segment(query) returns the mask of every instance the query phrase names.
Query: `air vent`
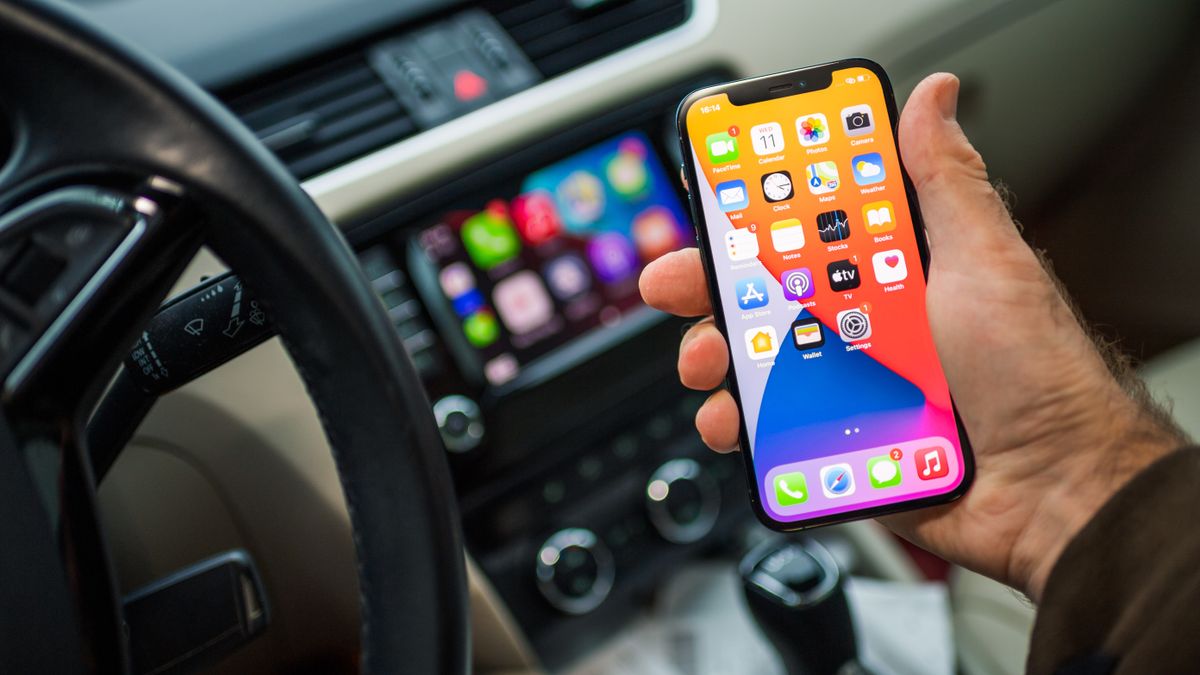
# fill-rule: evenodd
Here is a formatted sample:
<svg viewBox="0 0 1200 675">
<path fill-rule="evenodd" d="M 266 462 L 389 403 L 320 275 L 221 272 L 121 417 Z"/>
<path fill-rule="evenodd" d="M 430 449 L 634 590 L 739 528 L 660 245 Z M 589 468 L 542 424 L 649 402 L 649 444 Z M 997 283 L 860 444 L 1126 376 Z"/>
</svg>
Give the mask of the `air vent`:
<svg viewBox="0 0 1200 675">
<path fill-rule="evenodd" d="M 304 178 L 351 160 L 417 132 L 416 125 L 395 97 L 370 67 L 363 56 L 359 54 L 303 71 L 249 94 L 227 101 L 230 107 L 272 151 L 277 154 L 298 178 Z"/>
<path fill-rule="evenodd" d="M 482 5 L 494 15 L 541 73 L 548 78 L 593 61 L 681 24 L 687 19 L 689 2 L 685 0 L 528 0 L 518 3 L 507 0 L 489 0 Z"/>
</svg>

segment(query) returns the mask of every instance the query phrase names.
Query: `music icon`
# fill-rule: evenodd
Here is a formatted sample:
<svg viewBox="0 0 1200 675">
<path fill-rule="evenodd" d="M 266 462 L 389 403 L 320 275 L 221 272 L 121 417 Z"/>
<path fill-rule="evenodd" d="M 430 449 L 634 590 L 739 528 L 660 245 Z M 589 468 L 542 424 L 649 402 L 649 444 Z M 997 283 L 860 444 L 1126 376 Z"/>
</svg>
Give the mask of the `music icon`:
<svg viewBox="0 0 1200 675">
<path fill-rule="evenodd" d="M 918 477 L 922 480 L 932 480 L 944 477 L 950 472 L 945 451 L 942 447 L 931 447 L 916 451 L 913 455 Z"/>
</svg>

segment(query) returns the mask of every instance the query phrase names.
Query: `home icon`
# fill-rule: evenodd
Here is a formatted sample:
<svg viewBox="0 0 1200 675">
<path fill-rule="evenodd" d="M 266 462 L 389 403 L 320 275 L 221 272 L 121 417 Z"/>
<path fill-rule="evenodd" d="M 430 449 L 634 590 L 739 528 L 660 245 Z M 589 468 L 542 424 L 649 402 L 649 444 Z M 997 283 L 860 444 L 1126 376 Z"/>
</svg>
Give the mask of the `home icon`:
<svg viewBox="0 0 1200 675">
<path fill-rule="evenodd" d="M 752 359 L 762 359 L 774 357 L 778 350 L 778 339 L 775 329 L 770 326 L 762 326 L 747 330 L 744 337 L 748 356 Z"/>
</svg>

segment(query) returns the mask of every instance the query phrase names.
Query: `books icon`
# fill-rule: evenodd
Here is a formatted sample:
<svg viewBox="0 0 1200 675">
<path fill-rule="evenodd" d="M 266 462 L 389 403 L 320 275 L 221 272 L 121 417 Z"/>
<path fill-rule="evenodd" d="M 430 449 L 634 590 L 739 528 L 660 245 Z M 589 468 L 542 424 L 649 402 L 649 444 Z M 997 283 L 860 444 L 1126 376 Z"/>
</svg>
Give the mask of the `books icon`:
<svg viewBox="0 0 1200 675">
<path fill-rule="evenodd" d="M 869 203 L 863 206 L 863 219 L 867 232 L 871 234 L 881 234 L 895 229 L 894 214 L 894 207 L 891 202 L 886 200 Z"/>
</svg>

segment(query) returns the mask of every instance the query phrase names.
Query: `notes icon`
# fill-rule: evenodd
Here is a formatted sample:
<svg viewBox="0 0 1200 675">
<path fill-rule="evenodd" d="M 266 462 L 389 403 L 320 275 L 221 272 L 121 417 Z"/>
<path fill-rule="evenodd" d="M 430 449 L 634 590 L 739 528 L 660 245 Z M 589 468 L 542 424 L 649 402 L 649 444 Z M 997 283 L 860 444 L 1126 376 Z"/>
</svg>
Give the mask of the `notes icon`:
<svg viewBox="0 0 1200 675">
<path fill-rule="evenodd" d="M 944 448 L 938 447 L 932 447 L 919 450 L 914 454 L 914 460 L 918 476 L 921 480 L 932 480 L 947 476 L 950 471 Z"/>
</svg>

